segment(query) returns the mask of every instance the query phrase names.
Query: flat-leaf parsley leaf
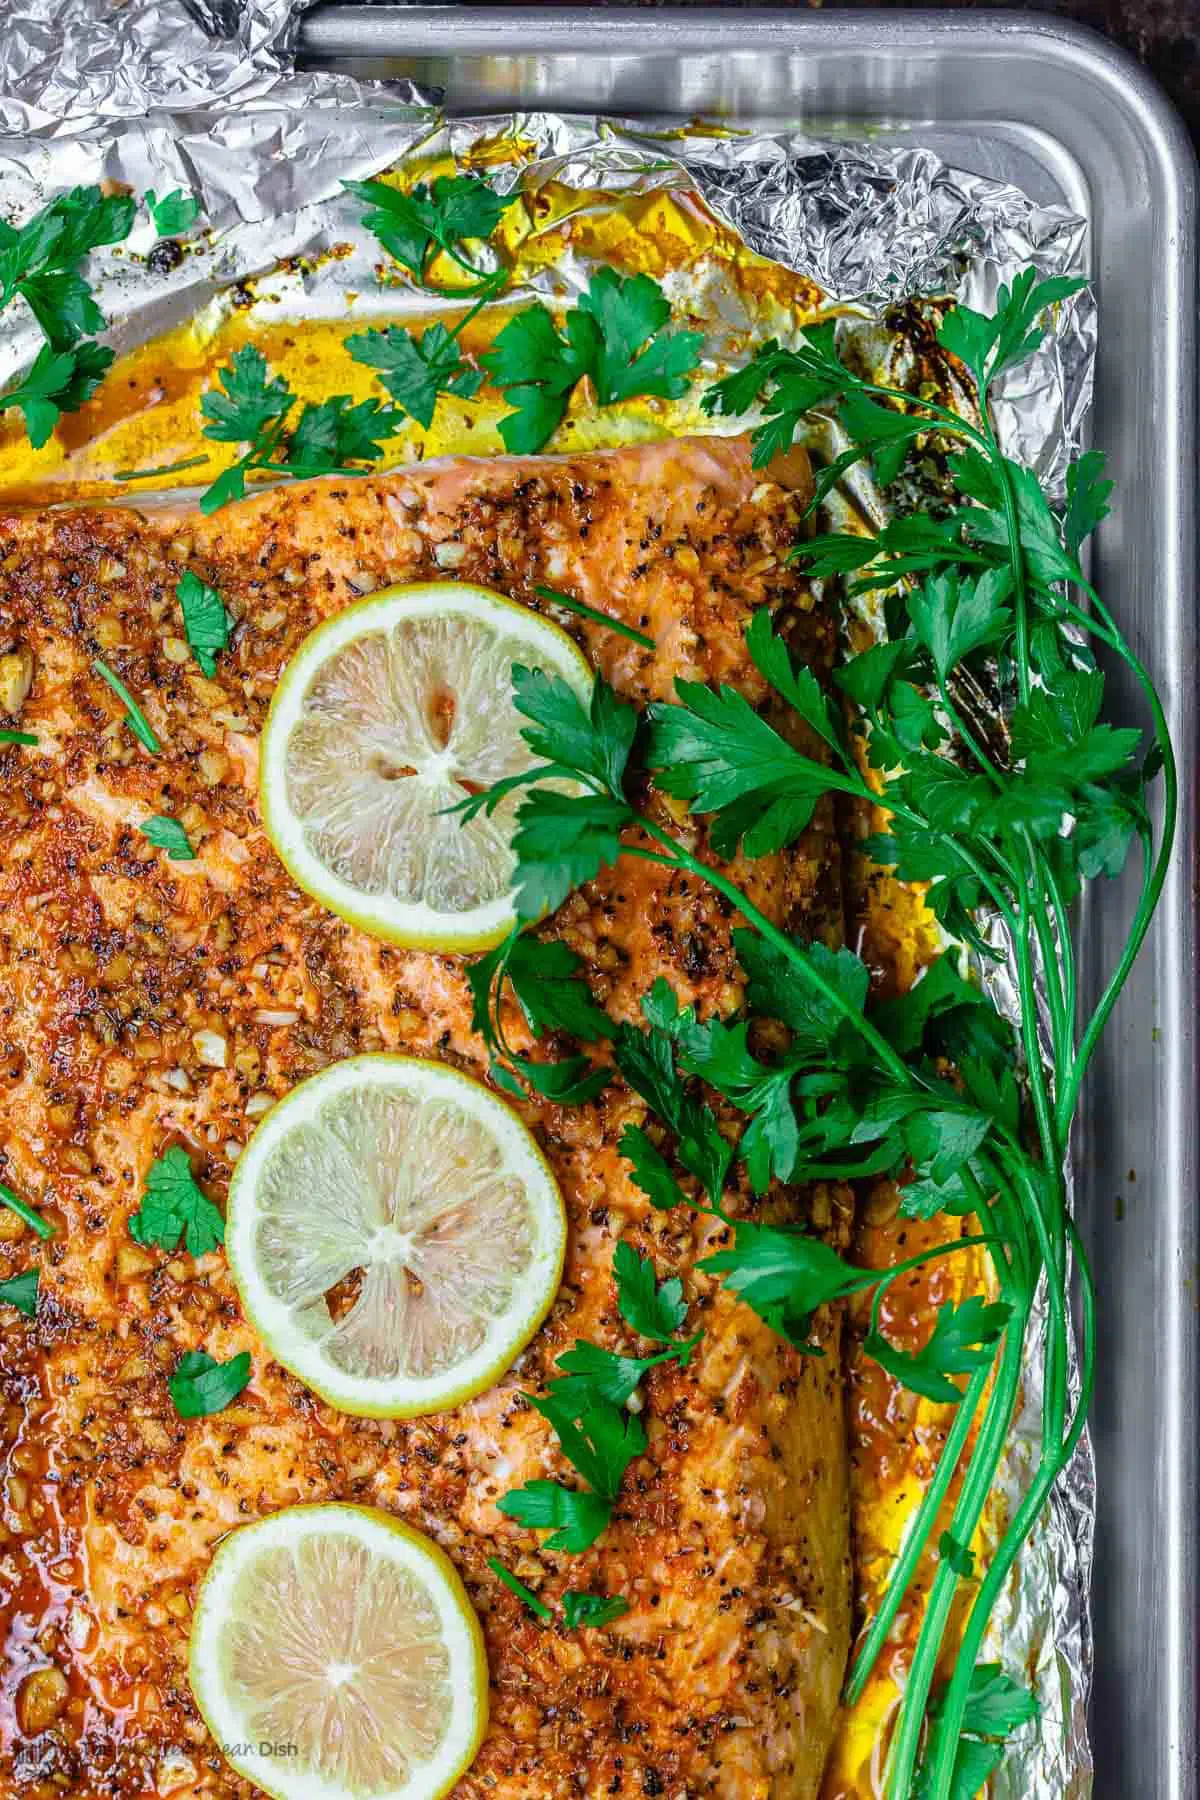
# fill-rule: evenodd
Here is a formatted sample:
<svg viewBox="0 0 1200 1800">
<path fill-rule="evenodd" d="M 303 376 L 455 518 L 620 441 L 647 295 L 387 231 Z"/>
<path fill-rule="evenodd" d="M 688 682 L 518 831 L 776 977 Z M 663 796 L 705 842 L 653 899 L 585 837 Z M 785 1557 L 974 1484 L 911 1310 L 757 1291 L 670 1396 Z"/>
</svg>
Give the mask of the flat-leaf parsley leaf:
<svg viewBox="0 0 1200 1800">
<path fill-rule="evenodd" d="M 36 1316 L 39 1281 L 39 1270 L 33 1269 L 0 1283 L 0 1303 L 9 1304 L 26 1316 L 32 1318 Z"/>
<path fill-rule="evenodd" d="M 143 821 L 139 827 L 142 834 L 154 845 L 165 850 L 171 861 L 195 861 L 195 852 L 187 836 L 186 830 L 178 820 L 165 815 L 154 815 Z"/>
<path fill-rule="evenodd" d="M 628 1323 L 643 1336 L 657 1342 L 667 1342 L 683 1325 L 687 1312 L 679 1277 L 657 1283 L 652 1259 L 640 1257 L 627 1241 L 622 1239 L 616 1244 L 613 1260 L 613 1272 L 617 1287 L 619 1310 Z"/>
<path fill-rule="evenodd" d="M 396 325 L 350 336 L 346 345 L 355 361 L 378 371 L 383 385 L 401 409 L 427 430 L 432 424 L 437 401 L 441 394 L 473 399 L 484 381 L 484 374 L 463 358 L 458 337 L 438 321 L 419 334 Z"/>
<path fill-rule="evenodd" d="M 938 1311 L 933 1332 L 922 1349 L 912 1354 L 894 1348 L 875 1327 L 864 1341 L 864 1353 L 874 1359 L 908 1389 L 940 1404 L 957 1404 L 962 1398 L 961 1388 L 949 1377 L 991 1365 L 995 1346 L 1011 1315 L 1011 1307 L 1001 1303 L 989 1304 L 974 1294 L 957 1305 L 946 1301 Z"/>
<path fill-rule="evenodd" d="M 224 1243 L 224 1219 L 218 1208 L 208 1199 L 195 1181 L 189 1157 L 181 1146 L 171 1147 L 148 1169 L 140 1209 L 129 1218 L 129 1233 L 141 1244 L 176 1250 L 182 1237 L 189 1255 L 200 1256 Z"/>
<path fill-rule="evenodd" d="M 201 1349 L 184 1353 L 167 1384 L 177 1412 L 181 1418 L 203 1417 L 222 1411 L 246 1386 L 250 1378 L 251 1362 L 250 1352 L 242 1352 L 222 1364 Z"/>
<path fill-rule="evenodd" d="M 216 655 L 225 650 L 229 640 L 231 621 L 218 590 L 206 583 L 191 570 L 186 570 L 176 585 L 176 596 L 180 603 L 187 641 L 203 673 L 211 680 L 216 674 Z"/>
<path fill-rule="evenodd" d="M 672 314 L 670 306 L 657 283 L 643 273 L 624 278 L 603 267 L 593 273 L 576 309 L 568 313 L 561 335 L 549 310 L 539 303 L 518 313 L 503 329 L 481 361 L 514 409 L 499 425 L 507 449 L 517 454 L 541 450 L 563 418 L 571 391 L 585 375 L 593 381 L 599 405 L 608 406 L 640 395 L 681 398 L 699 361 L 703 339 L 700 333 L 684 331 L 661 335 Z"/>
</svg>

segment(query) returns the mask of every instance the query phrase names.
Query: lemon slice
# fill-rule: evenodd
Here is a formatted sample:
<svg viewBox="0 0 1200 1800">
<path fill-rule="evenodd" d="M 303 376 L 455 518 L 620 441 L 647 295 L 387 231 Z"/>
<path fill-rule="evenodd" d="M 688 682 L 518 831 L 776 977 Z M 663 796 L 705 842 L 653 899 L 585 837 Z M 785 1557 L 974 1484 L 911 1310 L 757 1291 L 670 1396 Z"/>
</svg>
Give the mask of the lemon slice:
<svg viewBox="0 0 1200 1800">
<path fill-rule="evenodd" d="M 561 1275 L 567 1229 L 560 1191 L 534 1140 L 513 1111 L 482 1084 L 434 1062 L 373 1054 L 335 1064 L 298 1086 L 264 1118 L 238 1162 L 230 1194 L 225 1244 L 247 1315 L 274 1356 L 335 1407 L 354 1414 L 400 1417 L 446 1410 L 493 1383 L 534 1333 L 555 1298 Z"/>
<path fill-rule="evenodd" d="M 345 1504 L 292 1506 L 229 1534 L 219 1546 L 201 1588 L 191 1632 L 189 1670 L 195 1701 L 232 1767 L 278 1800 L 434 1800 L 447 1792 L 477 1753 L 487 1722 L 487 1670 L 481 1629 L 458 1574 L 437 1544 L 382 1512 Z"/>
<path fill-rule="evenodd" d="M 289 664 L 273 699 L 260 750 L 260 801 L 266 832 L 295 881 L 328 908 L 374 935 L 409 946 L 451 951 L 488 948 L 501 940 L 512 923 L 513 831 L 519 793 L 466 823 L 450 809 L 467 796 L 534 764 L 512 698 L 514 666 L 539 667 L 566 680 L 583 699 L 591 692 L 591 670 L 571 639 L 554 624 L 484 588 L 448 582 L 388 589 L 342 611 L 311 633 Z"/>
</svg>

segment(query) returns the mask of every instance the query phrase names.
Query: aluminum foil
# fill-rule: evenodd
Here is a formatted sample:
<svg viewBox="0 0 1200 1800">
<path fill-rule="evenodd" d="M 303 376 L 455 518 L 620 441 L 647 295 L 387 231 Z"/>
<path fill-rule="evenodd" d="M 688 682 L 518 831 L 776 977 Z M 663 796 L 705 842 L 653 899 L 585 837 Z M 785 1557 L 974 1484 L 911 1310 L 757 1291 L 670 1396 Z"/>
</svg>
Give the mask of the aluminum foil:
<svg viewBox="0 0 1200 1800">
<path fill-rule="evenodd" d="M 632 121 L 540 114 L 443 121 L 432 97 L 400 84 L 366 84 L 341 75 L 295 71 L 292 60 L 304 0 L 8 0 L 0 43 L 0 215 L 21 221 L 62 188 L 103 180 L 196 194 L 206 226 L 177 270 L 151 280 L 140 257 L 154 242 L 148 223 L 124 246 L 94 258 L 92 274 L 119 350 L 227 302 L 233 284 L 270 274 L 280 258 L 351 245 L 351 255 L 261 283 L 257 305 L 296 316 L 339 315 L 352 286 L 361 294 L 378 256 L 339 184 L 440 146 L 461 154 L 486 137 L 510 135 L 521 159 L 498 179 L 529 188 L 550 177 L 568 187 L 617 194 L 666 188 L 699 198 L 755 250 L 812 279 L 834 306 L 870 325 L 903 300 L 950 296 L 985 307 L 1016 271 L 1032 262 L 1046 275 L 1084 271 L 1087 225 L 1076 216 L 1036 204 L 1011 186 L 948 167 L 927 149 L 868 143 L 823 143 L 795 134 L 731 135 L 699 129 L 684 137 Z M 1017 1737 L 993 1788 L 1000 1800 L 1082 1800 L 1092 1785 L 1085 1716 L 1090 1660 L 1087 1602 L 1095 1510 L 1093 1466 L 1085 1443 L 1021 1558 L 995 1620 L 988 1651 L 1038 1687 L 1042 1721 Z M 1096 311 L 1087 293 L 1061 307 L 1041 352 L 1006 380 L 995 411 L 1005 449 L 1036 467 L 1053 492 L 1082 440 L 1091 393 Z M 1032 1332 L 1024 1402 L 1003 1477 L 1010 1497 L 1019 1494 L 1035 1460 L 1040 1403 L 1040 1349 Z M 747 321 L 714 272 L 686 297 L 711 315 L 710 348 Z M 38 349 L 38 335 L 7 316 L 0 351 L 0 383 L 19 373 Z M 532 290 L 561 299 L 586 278 L 586 267 L 568 256 L 532 281 Z M 404 311 L 404 291 L 388 289 L 380 310 Z M 1016 1001 L 1000 971 L 998 1000 L 1010 1010 Z"/>
<path fill-rule="evenodd" d="M 235 93 L 244 99 L 289 72 L 304 5 L 294 0 L 160 0 L 159 4 L 114 5 L 111 0 L 9 0 L 5 8 L 5 41 L 0 59 L 0 120 L 9 130 L 52 128 L 90 114 L 110 117 L 140 117 L 156 107 L 179 111 L 208 106 Z"/>
</svg>

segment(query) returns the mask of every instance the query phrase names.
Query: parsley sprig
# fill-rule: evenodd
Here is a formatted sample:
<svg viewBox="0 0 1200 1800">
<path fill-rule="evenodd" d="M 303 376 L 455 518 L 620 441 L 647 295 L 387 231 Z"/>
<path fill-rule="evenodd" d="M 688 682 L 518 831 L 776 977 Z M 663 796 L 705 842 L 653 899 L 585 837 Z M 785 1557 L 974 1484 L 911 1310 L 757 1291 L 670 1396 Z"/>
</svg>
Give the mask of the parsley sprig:
<svg viewBox="0 0 1200 1800">
<path fill-rule="evenodd" d="M 517 455 L 542 449 L 564 418 L 572 393 L 581 381 L 590 379 L 599 405 L 606 407 L 637 396 L 677 398 L 684 394 L 701 355 L 702 335 L 691 331 L 665 331 L 672 309 L 658 284 L 644 274 L 625 278 L 604 267 L 592 275 L 577 307 L 567 313 L 561 332 L 551 311 L 539 301 L 515 314 L 476 363 L 462 354 L 463 333 L 498 288 L 487 284 L 473 305 L 451 328 L 438 321 L 419 334 L 398 326 L 369 330 L 347 340 L 354 359 L 377 370 L 390 396 L 419 424 L 429 429 L 440 395 L 474 398 L 488 375 L 513 407 L 498 426 L 506 448 Z M 646 640 L 618 623 L 613 628 Z"/>
<path fill-rule="evenodd" d="M 534 1039 L 560 1031 L 588 1043 L 613 1036 L 615 1029 L 580 976 L 580 959 L 561 941 L 542 942 L 516 926 L 497 948 L 478 959 L 467 971 L 473 999 L 472 1028 L 480 1032 L 493 1056 L 491 1076 L 505 1091 L 523 1096 L 523 1083 L 545 1097 L 566 1104 L 577 1104 L 593 1097 L 609 1082 L 608 1070 L 594 1067 L 588 1057 L 577 1054 L 549 1063 L 513 1051 L 501 1013 L 500 998 L 506 982 L 527 1028 Z"/>
<path fill-rule="evenodd" d="M 464 174 L 436 178 L 431 184 L 417 183 L 407 191 L 383 180 L 343 181 L 344 188 L 367 204 L 361 222 L 424 289 L 456 296 L 471 294 L 494 295 L 506 285 L 510 276 L 504 267 L 486 269 L 470 254 L 470 243 L 489 239 L 508 209 L 519 201 L 519 192 L 501 195 L 480 176 Z M 471 279 L 468 284 L 438 285 L 433 278 L 433 265 L 442 254 Z"/>
<path fill-rule="evenodd" d="M 382 383 L 399 407 L 426 430 L 432 425 L 437 402 L 443 393 L 467 399 L 476 397 L 485 375 L 463 356 L 460 336 L 478 308 L 473 308 L 451 329 L 439 320 L 418 335 L 398 326 L 370 330 L 347 338 L 347 347 L 355 361 L 377 370 Z"/>
<path fill-rule="evenodd" d="M 517 313 L 496 337 L 493 347 L 480 360 L 515 409 L 499 422 L 506 449 L 517 454 L 540 451 L 563 419 L 572 390 L 586 377 L 592 381 L 599 406 L 607 406 L 638 396 L 681 397 L 700 359 L 703 335 L 690 331 L 663 331 L 671 317 L 671 306 L 657 283 L 641 273 L 624 279 L 607 267 L 593 273 L 577 307 L 567 314 L 561 333 L 550 310 L 539 302 Z"/>
<path fill-rule="evenodd" d="M 928 1089 L 866 1065 L 843 1012 L 784 965 L 761 961 L 755 933 L 737 932 L 734 943 L 750 977 L 751 1006 L 758 981 L 770 973 L 769 1012 L 793 1027 L 789 1051 L 767 1064 L 754 1057 L 746 1045 L 752 1020 L 700 1022 L 661 977 L 641 1003 L 648 1030 L 627 1028 L 616 1049 L 620 1071 L 674 1136 L 673 1159 L 697 1182 L 697 1193 L 685 1193 L 641 1126 L 627 1126 L 620 1142 L 636 1181 L 657 1211 L 685 1203 L 724 1222 L 733 1243 L 699 1262 L 799 1351 L 822 1354 L 810 1335 L 820 1307 L 874 1288 L 871 1341 L 880 1360 L 916 1391 L 955 1405 L 962 1393 L 948 1377 L 970 1371 L 969 1346 L 995 1345 L 1011 1311 L 999 1304 L 979 1318 L 969 1303 L 949 1309 L 921 1352 L 909 1354 L 889 1345 L 877 1326 L 882 1300 L 893 1281 L 930 1260 L 993 1241 L 974 1235 L 924 1251 L 884 1272 L 852 1266 L 821 1239 L 799 1229 L 730 1217 L 721 1202 L 731 1168 L 740 1159 L 755 1190 L 764 1192 L 772 1175 L 784 1182 L 910 1169 L 958 1175 L 987 1133 L 988 1120 L 928 1069 Z M 868 986 L 865 966 L 847 950 L 833 953 L 818 944 L 805 947 L 808 968 L 862 1009 Z M 892 1002 L 891 1024 L 914 1053 L 905 1077 L 921 1072 L 930 1053 L 947 1040 L 944 1028 L 913 1033 L 912 1009 Z M 751 1117 L 736 1146 L 725 1137 L 714 1113 L 693 1093 L 688 1077 L 697 1077 Z M 817 1152 L 847 1144 L 844 1164 Z M 944 958 L 935 981 L 958 981 Z M 967 1211 L 966 1195 L 953 1210 Z"/>
<path fill-rule="evenodd" d="M 123 241 L 132 229 L 137 204 L 131 196 L 105 195 L 99 186 L 80 186 L 55 197 L 22 227 L 0 221 L 0 312 L 18 297 L 29 309 L 46 340 L 24 377 L 0 396 L 0 410 L 20 409 L 33 448 L 43 447 L 63 412 L 77 411 L 96 390 L 114 359 L 114 352 L 94 339 L 107 325 L 81 267 L 93 250 Z"/>
<path fill-rule="evenodd" d="M 513 316 L 478 361 L 462 353 L 463 334 L 481 309 L 503 293 L 513 277 L 508 265 L 492 251 L 486 267 L 478 256 L 519 194 L 500 195 L 482 177 L 463 173 L 402 189 L 386 181 L 344 182 L 346 189 L 367 204 L 361 221 L 417 284 L 432 294 L 475 302 L 452 327 L 439 320 L 418 334 L 399 326 L 368 330 L 347 340 L 353 358 L 376 371 L 395 404 L 427 430 L 431 425 L 440 395 L 474 399 L 488 375 L 513 406 L 499 424 L 506 449 L 519 454 L 540 451 L 561 423 L 574 390 L 587 379 L 600 406 L 610 406 L 637 396 L 682 397 L 699 362 L 704 338 L 692 330 L 670 331 L 671 305 L 658 283 L 642 273 L 622 278 L 612 268 L 599 267 L 560 327 L 552 310 L 538 301 Z M 466 280 L 442 281 L 436 271 L 448 261 Z"/>
<path fill-rule="evenodd" d="M 489 239 L 519 194 L 501 195 L 481 177 L 468 174 L 439 178 L 406 191 L 380 180 L 342 184 L 368 205 L 361 221 L 425 291 L 454 299 L 471 298 L 475 302 L 451 327 L 438 320 L 418 334 L 397 325 L 356 334 L 346 341 L 353 359 L 374 370 L 397 406 L 425 429 L 430 429 L 440 395 L 473 400 L 486 378 L 483 370 L 462 353 L 463 334 L 483 307 L 506 288 L 512 276 L 504 262 L 485 269 L 476 259 L 470 245 Z M 471 280 L 447 285 L 435 279 L 435 264 L 446 258 Z"/>
<path fill-rule="evenodd" d="M 235 352 L 229 363 L 217 372 L 217 385 L 201 398 L 204 435 L 217 442 L 247 446 L 240 457 L 205 491 L 198 504 L 206 514 L 245 494 L 247 477 L 256 471 L 302 479 L 332 474 L 363 475 L 381 457 L 384 443 L 401 428 L 404 413 L 374 398 L 355 403 L 344 394 L 320 402 L 300 402 L 283 377 L 271 375 L 264 355 L 250 344 Z"/>
<path fill-rule="evenodd" d="M 657 1285 L 652 1262 L 623 1242 L 617 1245 L 613 1267 L 619 1311 L 632 1328 L 666 1347 L 646 1357 L 627 1356 L 581 1340 L 556 1360 L 560 1374 L 547 1383 L 545 1394 L 523 1396 L 553 1427 L 562 1454 L 588 1485 L 582 1488 L 540 1478 L 506 1494 L 497 1503 L 500 1512 L 531 1529 L 552 1528 L 545 1548 L 576 1554 L 590 1547 L 609 1524 L 625 1471 L 647 1448 L 645 1429 L 629 1404 L 648 1370 L 671 1362 L 686 1368 L 703 1334 L 680 1341 L 675 1335 L 687 1313 L 678 1279 Z"/>
<path fill-rule="evenodd" d="M 978 388 L 973 416 L 862 378 L 840 360 L 834 326 L 820 327 L 797 352 L 772 346 L 709 392 L 708 410 L 733 416 L 761 406 L 753 453 L 759 465 L 790 444 L 812 409 L 835 414 L 850 445 L 818 474 L 816 504 L 855 463 L 868 459 L 882 488 L 895 481 L 914 445 L 946 453 L 958 500 L 946 517 L 902 513 L 874 536 L 828 533 L 797 548 L 821 576 L 845 575 L 885 595 L 885 635 L 838 671 L 845 716 L 758 616 L 748 642 L 759 671 L 808 726 L 806 754 L 733 691 L 685 684 L 645 722 L 598 678 L 587 707 L 551 676 L 517 670 L 514 695 L 536 766 L 465 805 L 469 813 L 524 785 L 515 834 L 517 915 L 530 925 L 619 856 L 643 857 L 709 882 L 745 920 L 734 941 L 748 979 L 745 1018 L 702 1021 L 659 988 L 643 1000 L 646 1031 L 623 1026 L 612 1046 L 619 1071 L 659 1120 L 659 1136 L 631 1124 L 621 1146 L 654 1207 L 691 1203 L 724 1218 L 730 1239 L 705 1265 L 800 1349 L 820 1304 L 880 1282 L 804 1233 L 725 1214 L 726 1175 L 739 1162 L 756 1190 L 772 1179 L 893 1175 L 905 1214 L 973 1216 L 984 1229 L 927 1252 L 987 1246 L 997 1295 L 943 1307 L 922 1347 L 904 1350 L 886 1339 L 877 1287 L 866 1349 L 916 1392 L 954 1408 L 941 1457 L 857 1653 L 846 1693 L 858 1697 L 950 1507 L 890 1751 L 888 1794 L 946 1800 L 981 1783 L 1002 1754 L 995 1738 L 1033 1716 L 1032 1698 L 1019 1690 L 980 1722 L 980 1699 L 1000 1678 L 978 1661 L 988 1621 L 1021 1547 L 1080 1439 L 1095 1378 L 1094 1292 L 1066 1206 L 1063 1168 L 1081 1083 L 1159 901 L 1176 823 L 1176 773 L 1165 717 L 1151 679 L 1081 567 L 1081 545 L 1106 512 L 1110 487 L 1098 452 L 1073 464 L 1061 513 L 1049 504 L 1034 473 L 1003 455 L 989 413 L 991 385 L 1038 347 L 1047 310 L 1080 286 L 1027 272 L 1000 293 L 994 316 L 952 309 L 937 334 Z M 888 811 L 888 831 L 867 846 L 874 859 L 923 884 L 941 922 L 982 959 L 994 954 L 985 925 L 998 922 L 1016 973 L 1022 1010 L 1016 1039 L 987 998 L 944 956 L 908 996 L 872 1005 L 868 970 L 851 953 L 797 942 L 760 912 L 728 876 L 633 804 L 647 772 L 706 822 L 713 852 L 763 854 L 794 841 L 827 793 Z M 1001 1541 L 964 1601 L 970 1546 L 993 1488 L 1019 1398 L 1032 1298 L 1046 1284 L 1041 1455 Z M 1071 902 L 1089 879 L 1117 874 L 1136 845 L 1143 886 L 1126 941 L 1096 1005 L 1081 1025 Z M 1141 687 L 1154 741 L 1103 720 L 1104 680 L 1093 646 L 1124 662 Z M 1081 1391 L 1072 1396 L 1067 1367 L 1072 1260 L 1081 1279 Z M 942 1640 L 956 1603 L 966 1606 L 962 1644 L 947 1688 L 932 1698 Z M 754 1037 L 759 1016 L 787 1027 L 786 1049 L 762 1055 Z M 705 1095 L 714 1091 L 747 1122 L 733 1144 Z M 1049 1050 L 1038 1038 L 1038 981 L 1048 998 Z M 1157 825 L 1148 790 L 1162 777 Z"/>
</svg>

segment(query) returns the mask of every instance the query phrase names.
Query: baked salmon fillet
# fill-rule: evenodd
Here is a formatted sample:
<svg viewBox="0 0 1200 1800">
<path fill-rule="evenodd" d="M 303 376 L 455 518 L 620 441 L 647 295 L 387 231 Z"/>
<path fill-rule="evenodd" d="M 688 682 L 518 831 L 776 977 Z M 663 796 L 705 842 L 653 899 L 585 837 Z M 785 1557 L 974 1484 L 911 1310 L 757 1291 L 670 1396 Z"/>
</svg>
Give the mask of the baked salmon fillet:
<svg viewBox="0 0 1200 1800">
<path fill-rule="evenodd" d="M 2 1309 L 4 1508 L 0 1545 L 0 1792 L 28 1796 L 248 1795 L 199 1720 L 185 1674 L 190 1611 L 216 1542 L 234 1526 L 293 1502 L 338 1500 L 386 1507 L 438 1540 L 461 1572 L 485 1628 L 491 1679 L 490 1730 L 456 1800 L 562 1800 L 563 1795 L 812 1800 L 831 1740 L 850 1630 L 846 1456 L 840 1318 L 817 1320 L 823 1358 L 801 1357 L 695 1267 L 723 1238 L 716 1220 L 650 1210 L 616 1147 L 644 1105 L 618 1081 L 585 1107 L 532 1100 L 522 1110 L 562 1185 L 571 1233 L 564 1282 L 546 1324 L 502 1383 L 457 1411 L 401 1423 L 341 1416 L 274 1362 L 245 1319 L 222 1252 L 196 1257 L 141 1247 L 128 1233 L 151 1161 L 184 1145 L 203 1189 L 222 1205 L 236 1158 L 267 1105 L 330 1061 L 373 1050 L 413 1052 L 485 1076 L 462 959 L 390 948 L 329 914 L 294 886 L 263 835 L 256 800 L 256 740 L 279 675 L 313 625 L 362 594 L 396 582 L 460 577 L 537 606 L 535 584 L 561 587 L 655 638 L 654 652 L 598 626 L 570 622 L 590 662 L 635 701 L 672 697 L 675 678 L 729 681 L 765 699 L 742 636 L 757 607 L 776 611 L 795 651 L 819 671 L 831 664 L 834 628 L 784 557 L 801 529 L 803 459 L 766 476 L 751 469 L 745 440 L 700 439 L 563 458 L 453 460 L 367 480 L 285 485 L 216 512 L 81 509 L 0 517 L 0 695 L 38 745 L 0 749 L 0 1178 L 56 1227 L 44 1246 L 12 1211 L 0 1213 L 0 1277 L 42 1266 L 36 1322 Z M 548 1424 L 525 1402 L 577 1336 L 628 1352 L 638 1344 L 616 1308 L 611 1254 L 620 1236 L 684 1284 L 690 1330 L 705 1334 L 690 1368 L 655 1368 L 645 1382 L 648 1451 L 630 1467 L 611 1527 L 583 1556 L 557 1555 L 496 1510 L 496 1499 L 526 1480 L 566 1474 Z M 660 974 L 704 1013 L 733 1011 L 743 995 L 727 904 L 688 877 L 629 858 L 571 898 L 549 926 L 582 957 L 595 995 L 616 1019 L 638 1020 L 638 1000 Z M 733 869 L 763 911 L 801 936 L 839 940 L 842 896 L 833 822 L 821 813 L 790 851 Z M 201 1347 L 219 1359 L 250 1351 L 252 1381 L 223 1413 L 181 1420 L 166 1387 L 182 1351 Z M 603 1631 L 540 1624 L 487 1568 L 492 1555 L 553 1601 L 566 1587 L 628 1598 L 630 1612 Z M 210 681 L 188 652 L 175 588 L 187 568 L 219 588 L 236 627 Z M 850 1222 L 843 1192 L 731 1193 L 730 1210 L 805 1220 L 842 1242 Z M 163 747 L 147 755 L 93 664 L 102 657 L 138 699 Z M 173 864 L 136 829 L 152 813 L 182 821 L 198 859 Z"/>
</svg>

